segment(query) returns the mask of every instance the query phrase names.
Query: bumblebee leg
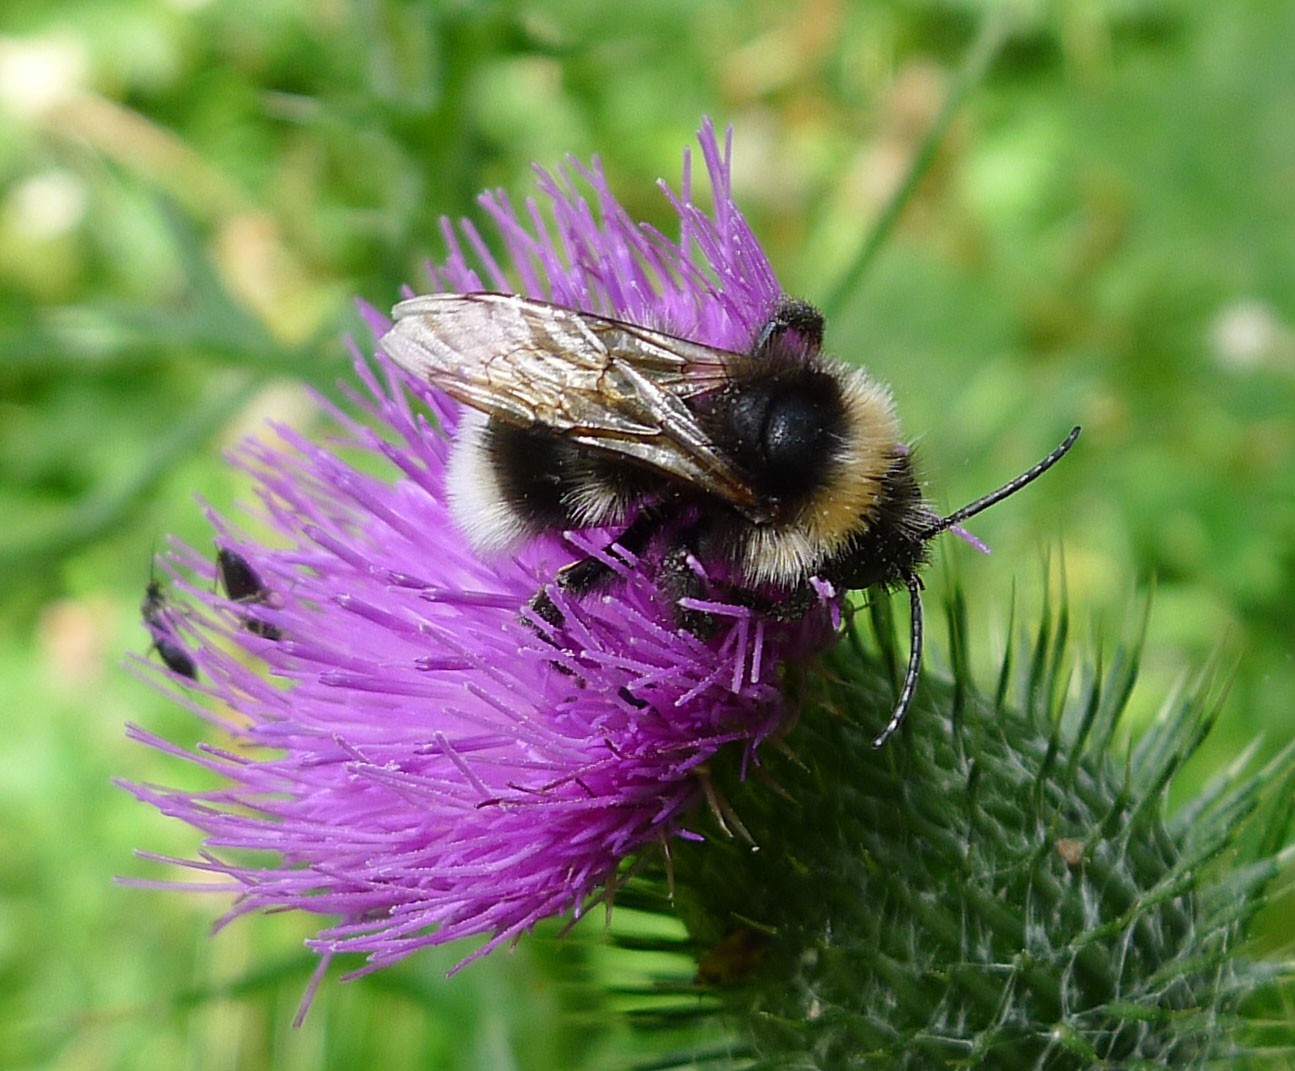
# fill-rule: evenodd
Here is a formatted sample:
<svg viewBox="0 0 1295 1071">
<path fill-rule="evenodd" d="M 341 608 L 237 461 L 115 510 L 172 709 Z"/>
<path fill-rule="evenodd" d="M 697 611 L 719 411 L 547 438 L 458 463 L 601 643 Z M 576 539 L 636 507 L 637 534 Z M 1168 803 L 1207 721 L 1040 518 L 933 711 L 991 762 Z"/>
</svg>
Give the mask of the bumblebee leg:
<svg viewBox="0 0 1295 1071">
<path fill-rule="evenodd" d="M 555 582 L 561 590 L 578 597 L 592 592 L 615 576 L 615 568 L 600 557 L 588 556 L 561 568 L 555 576 Z M 606 555 L 617 558 L 615 551 L 618 547 L 638 557 L 645 551 L 665 520 L 665 515 L 657 509 L 644 508 L 634 520 L 605 550 Z M 531 599 L 530 608 L 542 619 L 557 629 L 564 623 L 563 615 L 546 591 L 542 589 Z"/>
<path fill-rule="evenodd" d="M 559 628 L 564 624 L 565 618 L 545 589 L 540 589 L 529 601 L 529 608 L 542 620 L 554 628 Z"/>
<path fill-rule="evenodd" d="M 679 600 L 712 598 L 749 609 L 771 621 L 786 622 L 799 620 L 820 604 L 820 593 L 807 579 L 785 592 L 770 593 L 724 582 L 710 583 L 693 569 L 690 559 L 696 548 L 708 546 L 705 523 L 695 525 L 672 538 L 673 547 L 662 559 L 658 578 L 660 587 L 676 606 L 676 622 L 702 640 L 713 638 L 720 630 L 722 622 L 716 614 L 678 606 Z"/>
<path fill-rule="evenodd" d="M 735 604 L 747 607 L 774 621 L 785 622 L 800 620 L 820 602 L 819 592 L 807 581 L 803 581 L 779 599 L 767 594 L 738 587 L 730 589 L 729 597 Z"/>
<path fill-rule="evenodd" d="M 682 599 L 705 599 L 709 594 L 705 580 L 693 569 L 690 559 L 693 553 L 689 541 L 685 540 L 671 549 L 662 559 L 658 580 L 658 584 L 674 608 L 676 624 L 701 639 L 709 640 L 719 633 L 721 623 L 716 616 L 705 611 L 689 609 L 679 605 Z"/>
</svg>

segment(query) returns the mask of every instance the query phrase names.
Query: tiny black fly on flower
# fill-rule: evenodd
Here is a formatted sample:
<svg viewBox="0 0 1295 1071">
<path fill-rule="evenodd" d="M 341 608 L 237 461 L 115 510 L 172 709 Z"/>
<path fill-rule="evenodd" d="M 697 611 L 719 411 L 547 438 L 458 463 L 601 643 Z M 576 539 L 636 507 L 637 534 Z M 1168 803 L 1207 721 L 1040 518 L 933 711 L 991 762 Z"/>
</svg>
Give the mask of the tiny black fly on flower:
<svg viewBox="0 0 1295 1071">
<path fill-rule="evenodd" d="M 711 597 L 704 579 L 687 564 L 691 555 L 725 577 L 721 598 L 753 605 L 771 617 L 799 618 L 819 603 L 815 579 L 836 590 L 907 588 L 911 610 L 910 658 L 898 702 L 874 745 L 881 746 L 900 727 L 914 695 L 920 669 L 923 633 L 919 570 L 927 562 L 929 540 L 1019 490 L 1061 459 L 1078 438 L 1078 427 L 1047 457 L 1008 484 L 943 518 L 921 496 L 910 450 L 901 444 L 891 393 L 865 372 L 821 353 L 824 319 L 814 306 L 782 296 L 744 351 L 721 349 L 633 324 L 515 295 L 484 292 L 430 295 L 403 301 L 394 308 L 395 326 L 379 343 L 397 364 L 476 411 L 462 422 L 450 463 L 449 490 L 459 523 L 474 545 L 485 551 L 506 549 L 549 529 L 619 528 L 610 546 L 638 556 L 656 547 L 659 581 L 675 603 Z M 578 598 L 609 582 L 614 574 L 603 558 L 590 556 L 566 566 L 555 576 L 559 588 Z M 532 607 L 555 626 L 562 620 L 548 593 L 540 592 Z M 679 621 L 695 632 L 711 632 L 704 615 L 690 614 Z"/>
<path fill-rule="evenodd" d="M 271 598 L 271 592 L 255 569 L 242 555 L 227 547 L 219 547 L 217 551 L 217 573 L 229 599 L 243 606 L 268 603 Z M 242 619 L 243 627 L 252 634 L 262 638 L 276 641 L 282 638 L 281 630 L 274 625 L 252 614 L 243 614 Z"/>
<path fill-rule="evenodd" d="M 172 618 L 175 611 L 169 604 L 161 582 L 155 576 L 150 576 L 140 608 L 142 621 L 151 638 L 151 650 L 156 651 L 165 666 L 172 672 L 190 680 L 197 680 L 198 674 L 196 662 L 188 651 L 175 631 Z"/>
</svg>

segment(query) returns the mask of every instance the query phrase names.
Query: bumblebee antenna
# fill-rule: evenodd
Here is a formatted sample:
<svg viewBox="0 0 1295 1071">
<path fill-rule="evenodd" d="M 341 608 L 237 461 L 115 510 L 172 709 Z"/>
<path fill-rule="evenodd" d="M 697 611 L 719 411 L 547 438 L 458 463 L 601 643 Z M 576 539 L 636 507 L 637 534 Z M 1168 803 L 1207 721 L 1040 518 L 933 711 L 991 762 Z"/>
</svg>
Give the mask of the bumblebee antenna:
<svg viewBox="0 0 1295 1071">
<path fill-rule="evenodd" d="M 923 642 L 923 613 L 921 601 L 921 584 L 915 573 L 911 571 L 902 576 L 910 596 L 910 654 L 907 668 L 899 696 L 888 723 L 873 742 L 873 748 L 881 748 L 899 730 L 913 701 L 920 674 Z M 1003 486 L 942 518 L 921 533 L 922 539 L 929 539 L 975 515 L 1024 488 L 1052 467 L 1068 453 L 1079 437 L 1082 428 L 1076 425 L 1058 447 L 1029 469 Z"/>
<path fill-rule="evenodd" d="M 1028 470 L 998 489 L 951 513 L 923 532 L 923 538 L 929 538 L 956 525 L 1015 493 L 1031 483 L 1052 467 L 1068 453 L 1080 435 L 1081 427 L 1077 426 L 1072 429 L 1063 442 L 1048 455 Z"/>
<path fill-rule="evenodd" d="M 923 643 L 923 613 L 920 595 L 921 585 L 916 575 L 910 571 L 904 578 L 910 597 L 910 656 L 901 691 L 888 723 L 879 735 L 873 741 L 873 748 L 881 748 L 901 726 L 912 703 L 919 678 Z"/>
</svg>

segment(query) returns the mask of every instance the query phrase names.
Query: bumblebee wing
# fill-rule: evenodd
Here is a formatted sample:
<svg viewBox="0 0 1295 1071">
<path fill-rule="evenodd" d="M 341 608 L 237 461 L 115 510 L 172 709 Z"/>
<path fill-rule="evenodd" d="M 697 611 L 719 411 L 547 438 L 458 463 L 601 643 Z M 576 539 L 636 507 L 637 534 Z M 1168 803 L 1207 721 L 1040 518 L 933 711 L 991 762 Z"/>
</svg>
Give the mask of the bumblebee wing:
<svg viewBox="0 0 1295 1071">
<path fill-rule="evenodd" d="M 381 339 L 381 348 L 402 368 L 426 380 L 463 403 L 504 422 L 526 427 L 540 425 L 597 452 L 623 457 L 721 497 L 757 520 L 766 513 L 749 480 L 706 434 L 684 399 L 725 386 L 732 353 L 644 328 L 514 295 L 476 293 L 425 295 L 399 303 L 394 310 L 395 326 Z"/>
</svg>

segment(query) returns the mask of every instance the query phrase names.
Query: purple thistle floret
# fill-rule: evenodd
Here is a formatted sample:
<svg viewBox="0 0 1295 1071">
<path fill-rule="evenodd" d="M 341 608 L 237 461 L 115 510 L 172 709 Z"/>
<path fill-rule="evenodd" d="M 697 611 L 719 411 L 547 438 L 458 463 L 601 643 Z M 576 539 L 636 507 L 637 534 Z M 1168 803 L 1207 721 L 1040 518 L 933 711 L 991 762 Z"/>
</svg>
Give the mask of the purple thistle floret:
<svg viewBox="0 0 1295 1071">
<path fill-rule="evenodd" d="M 221 730 L 227 741 L 188 751 L 135 726 L 132 737 L 209 770 L 223 786 L 201 793 L 130 784 L 133 794 L 204 832 L 198 860 L 168 860 L 215 878 L 184 887 L 238 892 L 227 919 L 261 909 L 297 908 L 338 918 L 308 943 L 325 957 L 348 951 L 368 957 L 359 974 L 393 962 L 423 946 L 484 934 L 473 959 L 551 915 L 576 915 L 607 891 L 628 856 L 675 836 L 695 836 L 706 764 L 722 746 L 736 746 L 749 768 L 761 743 L 786 731 L 790 717 L 776 684 L 777 665 L 821 646 L 836 624 L 830 590 L 820 609 L 795 622 L 774 622 L 735 605 L 701 604 L 723 624 L 717 637 L 705 641 L 682 629 L 648 568 L 607 558 L 621 578 L 604 591 L 576 600 L 548 587 L 565 621 L 556 631 L 534 617 L 527 604 L 564 563 L 605 548 L 608 532 L 538 538 L 514 555 L 484 561 L 470 552 L 448 509 L 443 480 L 458 406 L 385 361 L 356 354 L 358 419 L 326 406 L 345 434 L 327 447 L 280 426 L 281 448 L 248 441 L 233 458 L 256 481 L 260 524 L 274 531 L 273 547 L 260 545 L 212 512 L 215 542 L 246 560 L 266 593 L 237 603 L 218 593 L 211 553 L 178 546 L 163 563 L 172 579 L 166 627 L 197 668 L 196 683 L 155 667 L 189 708 Z M 500 192 L 480 198 L 507 252 L 501 265 L 470 222 L 442 225 L 450 257 L 432 272 L 434 290 L 512 290 L 738 350 L 748 346 L 781 295 L 772 269 L 730 195 L 730 150 L 706 123 L 699 139 L 714 198 L 709 213 L 694 204 L 687 155 L 681 189 L 666 193 L 681 222 L 678 242 L 631 220 L 612 197 L 598 164 L 538 175 L 539 196 L 516 212 Z M 368 312 L 376 336 L 390 323 Z"/>
</svg>

